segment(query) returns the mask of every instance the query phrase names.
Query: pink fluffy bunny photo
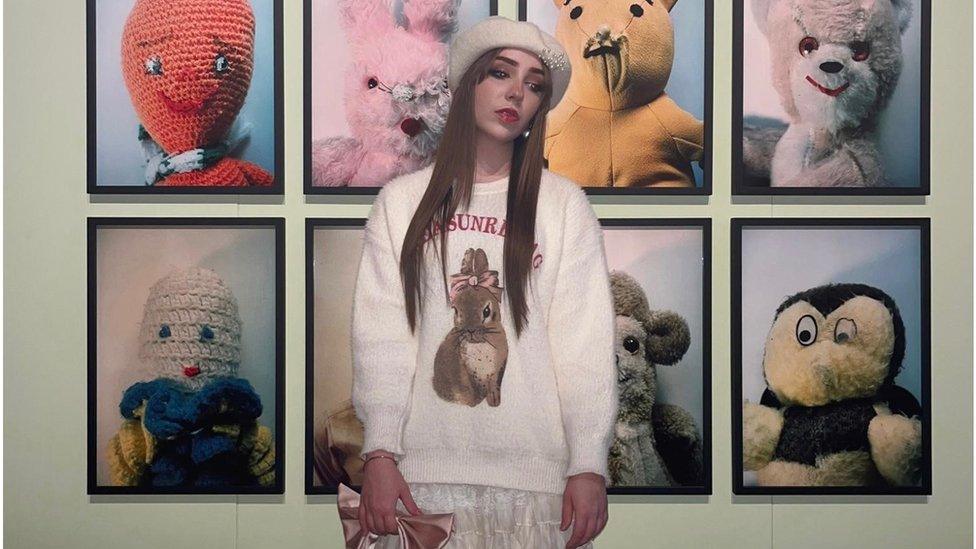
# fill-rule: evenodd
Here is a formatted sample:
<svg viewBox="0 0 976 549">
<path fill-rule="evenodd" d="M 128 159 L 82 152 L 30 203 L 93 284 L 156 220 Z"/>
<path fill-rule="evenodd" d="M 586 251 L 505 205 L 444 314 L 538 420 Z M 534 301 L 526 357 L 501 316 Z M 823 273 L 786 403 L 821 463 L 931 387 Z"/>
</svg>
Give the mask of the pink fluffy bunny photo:
<svg viewBox="0 0 976 549">
<path fill-rule="evenodd" d="M 345 77 L 344 107 L 351 136 L 337 136 L 316 140 L 311 147 L 312 185 L 330 187 L 345 186 L 380 187 L 396 176 L 421 169 L 431 162 L 444 126 L 450 103 L 450 93 L 446 84 L 448 43 L 455 30 L 459 0 L 403 0 L 404 25 L 399 25 L 387 0 L 338 0 L 341 24 L 346 32 L 351 58 Z"/>
</svg>

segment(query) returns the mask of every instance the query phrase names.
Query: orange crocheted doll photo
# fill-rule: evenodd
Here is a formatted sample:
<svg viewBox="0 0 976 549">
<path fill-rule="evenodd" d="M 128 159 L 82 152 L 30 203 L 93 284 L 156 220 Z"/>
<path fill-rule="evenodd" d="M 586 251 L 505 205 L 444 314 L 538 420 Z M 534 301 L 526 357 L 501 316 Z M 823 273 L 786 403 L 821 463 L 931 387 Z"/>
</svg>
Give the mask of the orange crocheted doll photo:
<svg viewBox="0 0 976 549">
<path fill-rule="evenodd" d="M 275 34 L 274 15 L 278 0 L 136 0 L 127 6 L 95 6 L 97 82 L 95 116 L 96 166 L 94 192 L 109 187 L 115 192 L 147 187 L 226 188 L 256 187 L 274 192 L 276 159 L 275 41 L 269 38 Z M 123 82 L 128 101 L 121 101 L 120 92 L 107 89 Z M 117 64 L 108 55 L 113 41 L 119 56 Z M 120 112 L 131 104 L 131 122 Z M 118 37 L 111 42 L 103 33 Z M 105 76 L 112 69 L 118 74 Z"/>
</svg>

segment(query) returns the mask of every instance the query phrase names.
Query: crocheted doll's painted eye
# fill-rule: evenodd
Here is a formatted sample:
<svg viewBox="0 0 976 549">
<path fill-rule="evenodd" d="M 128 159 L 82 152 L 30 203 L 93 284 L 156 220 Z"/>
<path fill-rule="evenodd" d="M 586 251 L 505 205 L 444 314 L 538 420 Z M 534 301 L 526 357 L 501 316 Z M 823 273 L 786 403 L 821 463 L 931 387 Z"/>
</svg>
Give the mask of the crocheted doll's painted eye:
<svg viewBox="0 0 976 549">
<path fill-rule="evenodd" d="M 631 13 L 634 17 L 641 17 L 644 13 L 643 8 L 640 6 L 636 4 L 632 4 L 629 9 Z"/>
<path fill-rule="evenodd" d="M 797 322 L 796 333 L 796 340 L 803 346 L 808 346 L 814 343 L 817 338 L 818 328 L 815 319 L 810 315 L 805 315 Z"/>
<path fill-rule="evenodd" d="M 375 88 L 378 86 L 378 82 L 376 78 L 370 78 L 367 83 L 368 88 L 371 89 Z"/>
<path fill-rule="evenodd" d="M 574 20 L 579 18 L 582 14 L 583 10 L 581 6 L 576 6 L 571 10 L 570 14 L 570 18 Z"/>
<path fill-rule="evenodd" d="M 815 51 L 819 49 L 819 43 L 817 39 L 811 36 L 807 36 L 802 39 L 799 43 L 799 51 L 804 57 Z"/>
<path fill-rule="evenodd" d="M 857 41 L 859 42 L 853 42 L 849 45 L 852 51 L 852 60 L 860 62 L 866 60 L 870 54 L 870 45 L 866 42 Z"/>
<path fill-rule="evenodd" d="M 215 59 L 214 64 L 214 69 L 216 73 L 220 74 L 226 72 L 229 68 L 229 62 L 224 54 L 218 54 Z"/>
<path fill-rule="evenodd" d="M 171 336 L 171 331 L 169 326 L 167 325 L 162 325 L 158 333 L 158 336 L 163 339 L 168 338 Z"/>
<path fill-rule="evenodd" d="M 146 74 L 153 75 L 162 75 L 163 71 L 162 62 L 160 58 L 156 56 L 146 58 L 145 65 L 145 70 Z"/>
<path fill-rule="evenodd" d="M 200 341 L 202 342 L 212 340 L 214 337 L 214 332 L 209 326 L 205 325 L 200 328 Z"/>
</svg>

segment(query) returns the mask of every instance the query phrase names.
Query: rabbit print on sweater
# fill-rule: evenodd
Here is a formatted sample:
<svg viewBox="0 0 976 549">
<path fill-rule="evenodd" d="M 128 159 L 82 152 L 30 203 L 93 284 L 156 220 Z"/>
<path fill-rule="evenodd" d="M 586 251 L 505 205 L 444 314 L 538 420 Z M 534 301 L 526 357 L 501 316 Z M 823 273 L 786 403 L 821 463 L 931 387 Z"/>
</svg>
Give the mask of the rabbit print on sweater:
<svg viewBox="0 0 976 549">
<path fill-rule="evenodd" d="M 468 248 L 462 261 L 461 272 L 452 275 L 450 282 L 450 299 L 454 312 L 454 326 L 445 337 L 435 356 L 433 384 L 436 393 L 444 400 L 474 407 L 487 399 L 488 406 L 497 407 L 501 401 L 501 385 L 508 354 L 507 337 L 501 322 L 500 304 L 502 289 L 498 284 L 498 271 L 490 270 L 486 253 L 483 249 Z"/>
</svg>

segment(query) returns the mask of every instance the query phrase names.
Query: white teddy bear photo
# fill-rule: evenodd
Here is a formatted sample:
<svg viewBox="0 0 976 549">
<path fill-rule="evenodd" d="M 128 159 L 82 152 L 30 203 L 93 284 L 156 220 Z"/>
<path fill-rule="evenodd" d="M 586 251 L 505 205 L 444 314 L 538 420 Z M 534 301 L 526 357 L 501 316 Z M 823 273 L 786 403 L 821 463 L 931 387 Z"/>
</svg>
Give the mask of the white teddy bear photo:
<svg viewBox="0 0 976 549">
<path fill-rule="evenodd" d="M 922 156 L 927 154 L 926 133 L 922 129 L 925 109 L 920 63 L 922 52 L 919 21 L 923 0 L 750 0 L 743 5 L 742 82 L 742 177 L 738 185 L 774 188 L 878 188 L 927 186 L 927 174 L 921 174 Z"/>
</svg>

